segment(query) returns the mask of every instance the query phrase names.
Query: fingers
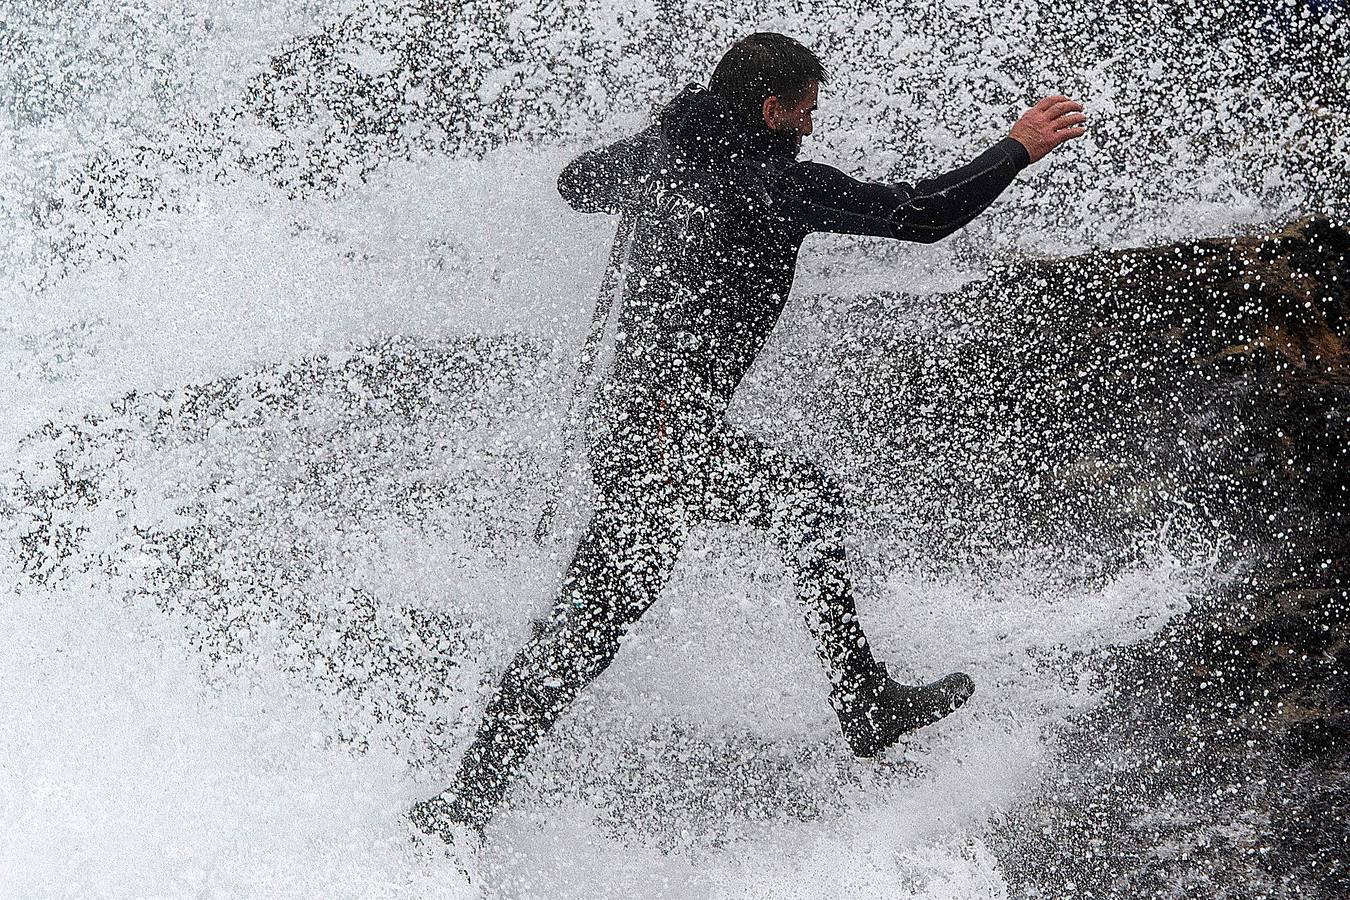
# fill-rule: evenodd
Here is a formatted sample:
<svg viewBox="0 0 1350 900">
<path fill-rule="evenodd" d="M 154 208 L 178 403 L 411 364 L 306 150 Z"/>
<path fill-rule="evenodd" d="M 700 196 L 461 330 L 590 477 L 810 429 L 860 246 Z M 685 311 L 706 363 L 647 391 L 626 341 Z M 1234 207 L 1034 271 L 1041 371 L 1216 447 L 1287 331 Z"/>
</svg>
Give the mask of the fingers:
<svg viewBox="0 0 1350 900">
<path fill-rule="evenodd" d="M 1069 113 L 1076 112 L 1082 112 L 1083 108 L 1082 104 L 1065 98 L 1047 107 L 1045 111 L 1052 120 Z"/>
<path fill-rule="evenodd" d="M 1042 98 L 1015 123 L 1009 134 L 1027 147 L 1030 160 L 1034 162 L 1062 143 L 1085 134 L 1087 118 L 1082 104 L 1066 96 L 1057 94 Z"/>
<path fill-rule="evenodd" d="M 1081 112 L 1067 113 L 1051 121 L 1051 126 L 1055 131 L 1059 131 L 1069 127 L 1081 125 L 1087 121 L 1086 116 Z"/>
<path fill-rule="evenodd" d="M 1055 95 L 1041 99 L 1034 108 L 1043 116 L 1043 120 L 1055 137 L 1060 140 L 1065 140 L 1082 135 L 1085 131 L 1084 125 L 1087 121 L 1082 104 L 1062 95 Z"/>
</svg>

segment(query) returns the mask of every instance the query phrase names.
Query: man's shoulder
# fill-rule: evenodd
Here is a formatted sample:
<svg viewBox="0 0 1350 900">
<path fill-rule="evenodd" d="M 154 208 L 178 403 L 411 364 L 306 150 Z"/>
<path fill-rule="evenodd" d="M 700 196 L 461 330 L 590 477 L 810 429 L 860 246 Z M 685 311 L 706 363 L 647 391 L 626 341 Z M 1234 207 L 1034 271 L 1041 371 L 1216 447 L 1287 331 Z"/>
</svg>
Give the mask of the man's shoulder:
<svg viewBox="0 0 1350 900">
<path fill-rule="evenodd" d="M 771 203 L 799 200 L 809 201 L 847 192 L 857 184 L 856 180 L 832 165 L 812 160 L 767 157 L 747 161 L 744 171 L 745 182 L 755 185 L 758 193 Z"/>
<path fill-rule="evenodd" d="M 796 185 L 806 186 L 837 183 L 847 183 L 855 180 L 834 165 L 812 160 L 792 159 L 783 161 L 777 168 L 778 175 L 783 181 Z"/>
</svg>

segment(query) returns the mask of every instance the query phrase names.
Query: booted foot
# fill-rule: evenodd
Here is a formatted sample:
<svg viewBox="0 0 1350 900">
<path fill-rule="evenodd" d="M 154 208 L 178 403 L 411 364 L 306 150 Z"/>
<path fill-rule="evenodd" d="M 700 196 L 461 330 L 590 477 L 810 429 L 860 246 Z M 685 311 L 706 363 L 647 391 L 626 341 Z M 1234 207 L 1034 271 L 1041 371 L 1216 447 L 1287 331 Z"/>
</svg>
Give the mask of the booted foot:
<svg viewBox="0 0 1350 900">
<path fill-rule="evenodd" d="M 890 678 L 882 666 L 879 677 L 847 697 L 835 696 L 833 703 L 844 735 L 856 757 L 873 758 L 892 745 L 903 735 L 939 720 L 964 704 L 974 691 L 974 681 L 965 673 L 953 673 L 935 682 L 919 686 L 902 685 Z"/>
<path fill-rule="evenodd" d="M 442 794 L 413 804 L 408 813 L 409 820 L 415 828 L 426 834 L 440 839 L 448 844 L 474 848 L 482 843 L 484 825 L 466 811 L 457 798 Z"/>
</svg>

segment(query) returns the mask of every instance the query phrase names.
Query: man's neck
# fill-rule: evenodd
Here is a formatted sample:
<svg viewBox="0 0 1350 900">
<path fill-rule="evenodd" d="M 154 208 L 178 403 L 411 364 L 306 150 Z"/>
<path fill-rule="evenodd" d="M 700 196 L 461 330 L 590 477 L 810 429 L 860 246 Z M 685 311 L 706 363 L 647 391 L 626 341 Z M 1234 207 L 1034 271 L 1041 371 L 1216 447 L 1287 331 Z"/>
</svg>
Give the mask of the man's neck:
<svg viewBox="0 0 1350 900">
<path fill-rule="evenodd" d="M 781 158 L 794 159 L 798 156 L 800 149 L 800 144 L 795 134 L 788 131 L 773 131 L 766 127 L 755 131 L 750 136 L 750 146 L 753 154 Z"/>
</svg>

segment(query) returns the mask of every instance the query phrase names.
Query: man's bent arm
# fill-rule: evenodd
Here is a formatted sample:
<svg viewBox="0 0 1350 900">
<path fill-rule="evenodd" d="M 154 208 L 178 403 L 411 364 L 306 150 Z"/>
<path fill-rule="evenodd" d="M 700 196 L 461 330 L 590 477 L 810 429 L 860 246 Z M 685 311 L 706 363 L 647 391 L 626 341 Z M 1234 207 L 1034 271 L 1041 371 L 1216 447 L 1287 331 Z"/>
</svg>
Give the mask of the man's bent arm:
<svg viewBox="0 0 1350 900">
<path fill-rule="evenodd" d="M 570 162 L 562 171 L 558 179 L 558 192 L 574 210 L 588 213 L 599 212 L 618 213 L 635 198 L 636 191 L 646 173 L 646 163 L 656 131 L 650 128 L 642 132 L 602 148 L 585 152 Z"/>
<path fill-rule="evenodd" d="M 1026 147 L 1011 136 L 1000 141 L 971 162 L 951 172 L 913 184 L 884 184 L 859 181 L 832 167 L 818 163 L 802 162 L 786 168 L 780 185 L 788 215 L 809 230 L 878 236 L 927 243 L 939 241 L 963 227 L 991 204 L 1031 160 Z"/>
</svg>

